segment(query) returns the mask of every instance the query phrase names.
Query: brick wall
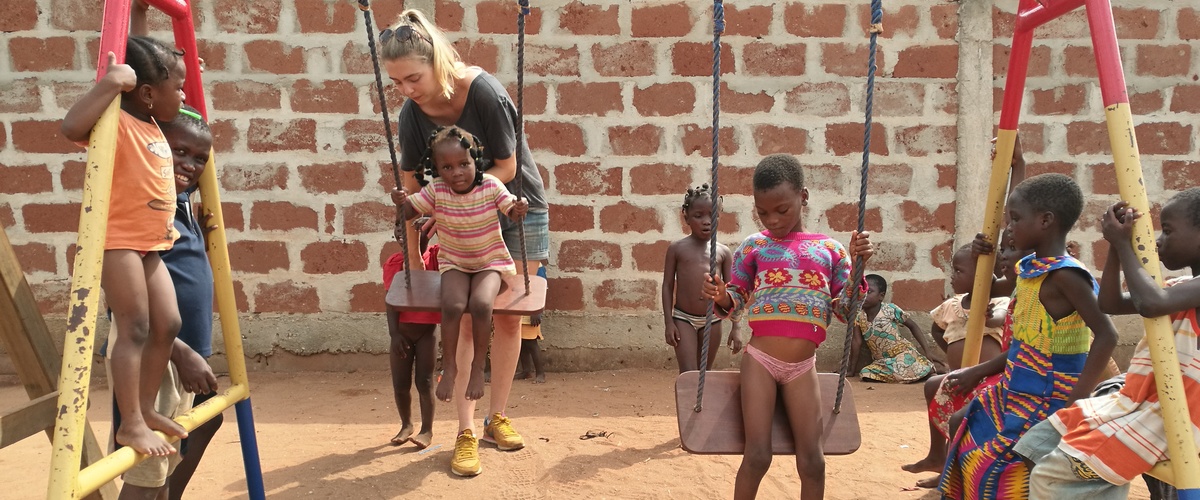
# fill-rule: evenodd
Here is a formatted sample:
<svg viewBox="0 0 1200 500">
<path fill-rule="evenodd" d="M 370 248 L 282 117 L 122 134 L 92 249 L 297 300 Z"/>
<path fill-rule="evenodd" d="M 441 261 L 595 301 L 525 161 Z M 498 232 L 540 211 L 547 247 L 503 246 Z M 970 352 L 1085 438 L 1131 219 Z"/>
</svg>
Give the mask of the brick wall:
<svg viewBox="0 0 1200 500">
<path fill-rule="evenodd" d="M 376 325 L 382 302 L 380 261 L 399 247 L 390 239 L 390 173 L 360 12 L 344 0 L 197 1 L 195 15 L 210 107 L 239 308 L 264 319 L 286 314 Z M 663 355 L 656 313 L 663 248 L 684 234 L 677 210 L 686 187 L 708 181 L 711 123 L 711 7 L 703 2 L 578 0 L 536 1 L 529 23 L 525 98 L 530 143 L 545 178 L 553 209 L 549 307 L 567 324 L 588 323 L 603 315 L 626 335 L 614 339 L 547 326 L 550 346 L 568 349 L 635 347 Z M 868 7 L 865 0 L 811 3 L 747 0 L 727 3 L 722 86 L 722 240 L 731 245 L 755 228 L 749 184 L 752 167 L 762 155 L 786 151 L 802 158 L 812 193 L 806 227 L 846 237 L 855 222 L 866 67 Z M 880 41 L 868 226 L 880 249 L 871 269 L 891 278 L 896 303 L 924 311 L 940 302 L 954 233 L 956 203 L 982 202 L 956 193 L 959 159 L 957 122 L 960 113 L 987 112 L 987 103 L 958 103 L 956 81 L 960 55 L 956 3 L 889 2 Z M 0 191 L 0 217 L 47 314 L 64 311 L 82 181 L 82 152 L 58 136 L 58 121 L 93 78 L 100 0 L 0 0 Z M 1200 111 L 1200 11 L 1177 2 L 1150 0 L 1116 10 L 1150 196 L 1157 201 L 1198 178 L 1195 132 Z M 1090 215 L 1115 197 L 1111 170 L 1096 169 L 1108 161 L 1101 106 L 1082 12 L 1044 27 L 1034 48 L 1022 129 L 1033 172 L 1060 171 L 1074 175 L 1089 194 Z M 494 73 L 515 92 L 515 1 L 425 0 L 467 61 Z M 995 86 L 1001 89 L 1015 2 L 1003 0 L 993 12 Z M 1089 214 L 1077 235 L 1090 259 L 1102 257 L 1098 231 Z M 403 3 L 383 0 L 374 2 L 377 24 L 392 22 Z M 377 340 L 329 347 L 329 351 L 383 350 Z M 392 92 L 388 107 L 396 111 L 402 99 Z"/>
</svg>

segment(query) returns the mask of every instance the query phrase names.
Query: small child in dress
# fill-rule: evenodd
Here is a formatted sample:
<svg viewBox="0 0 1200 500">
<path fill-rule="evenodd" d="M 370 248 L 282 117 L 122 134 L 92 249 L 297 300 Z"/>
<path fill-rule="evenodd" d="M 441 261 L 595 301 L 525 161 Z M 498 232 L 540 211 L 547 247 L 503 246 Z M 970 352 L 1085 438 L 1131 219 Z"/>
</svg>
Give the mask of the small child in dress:
<svg viewBox="0 0 1200 500">
<path fill-rule="evenodd" d="M 861 378 L 866 381 L 910 383 L 922 380 L 935 371 L 935 363 L 930 361 L 924 332 L 907 313 L 894 304 L 883 302 L 887 289 L 887 281 L 880 275 L 873 274 L 865 276 L 869 288 L 855 322 L 855 335 L 852 342 L 851 360 L 857 360 L 862 344 L 865 340 L 874 361 L 860 371 Z M 900 326 L 907 327 L 920 348 L 914 347 L 899 331 Z"/>
<path fill-rule="evenodd" d="M 967 330 L 967 323 L 970 308 L 973 302 L 971 293 L 976 274 L 975 257 L 971 251 L 971 245 L 967 244 L 958 249 L 952 257 L 952 273 L 950 277 L 951 286 L 955 295 L 945 301 L 930 313 L 933 320 L 932 335 L 934 339 L 946 354 L 948 364 L 951 371 L 960 369 Z M 990 322 L 985 328 L 979 355 L 980 360 L 992 359 L 1001 352 L 1002 323 Z M 988 306 L 995 310 L 1006 310 L 1010 297 L 995 297 L 989 301 Z M 998 258 L 997 262 L 1003 262 L 1004 258 Z"/>
<path fill-rule="evenodd" d="M 535 384 L 545 383 L 545 374 L 543 370 L 543 361 L 538 340 L 542 340 L 542 324 L 543 316 L 541 312 L 532 316 L 523 316 L 521 320 L 521 351 L 519 357 L 518 371 L 514 377 L 515 381 L 529 379 L 532 372 Z M 544 279 L 546 278 L 546 267 L 538 260 L 536 274 Z"/>
<path fill-rule="evenodd" d="M 418 173 L 418 179 L 424 187 L 419 192 L 408 195 L 402 190 L 393 190 L 392 197 L 404 219 L 411 219 L 418 213 L 433 214 L 437 224 L 440 245 L 439 264 L 442 280 L 443 375 L 436 389 L 436 396 L 445 402 L 450 400 L 458 370 L 456 356 L 461 318 L 465 312 L 471 315 L 474 352 L 465 397 L 469 400 L 478 400 L 484 395 L 484 366 L 488 351 L 494 302 L 502 285 L 501 274 L 515 274 L 515 264 L 503 242 L 497 210 L 518 222 L 528 212 L 528 202 L 512 195 L 498 179 L 477 167 L 483 155 L 478 139 L 460 128 L 452 126 L 439 129 L 430 139 L 425 163 L 427 179 Z"/>
<path fill-rule="evenodd" d="M 177 452 L 175 448 L 152 432 L 156 430 L 184 439 L 188 434 L 181 425 L 155 412 L 155 399 L 181 323 L 174 286 L 158 252 L 170 249 L 179 235 L 173 224 L 176 198 L 171 149 L 157 124 L 177 117 L 183 100 L 184 65 L 179 52 L 152 38 L 131 35 L 126 45 L 125 64 L 117 64 L 113 52 L 107 54 L 107 72 L 68 112 L 61 125 L 63 137 L 86 146 L 92 130 L 114 98 L 121 97 L 114 168 L 101 281 L 106 301 L 120 334 L 112 348 L 113 389 L 121 411 L 121 424 L 115 433 L 115 441 L 145 455 L 163 456 Z"/>
<path fill-rule="evenodd" d="M 704 275 L 710 268 L 710 239 L 713 233 L 713 213 L 720 207 L 713 207 L 710 187 L 706 184 L 696 188 L 689 188 L 685 196 L 681 211 L 691 235 L 669 244 L 665 258 L 662 294 L 666 343 L 674 348 L 680 373 L 699 369 L 702 336 L 707 319 L 708 302 L 700 293 Z M 710 347 L 706 366 L 713 367 L 722 337 L 721 317 L 714 317 L 710 330 Z M 733 258 L 728 246 L 718 242 L 716 262 L 723 279 L 728 279 Z M 741 341 L 736 319 L 730 337 L 730 344 L 736 354 L 740 350 Z"/>
<path fill-rule="evenodd" d="M 1031 476 L 1030 498 L 1054 498 L 1123 499 L 1128 496 L 1129 482 L 1168 457 L 1167 441 L 1149 348 L 1144 338 L 1132 358 L 1123 389 L 1116 393 L 1077 401 L 1029 431 L 1018 445 L 1016 451 L 1036 463 Z M 1195 409 L 1200 397 L 1200 351 L 1198 347 L 1200 296 L 1200 235 L 1200 188 L 1192 188 L 1173 196 L 1161 210 L 1161 233 L 1156 242 L 1161 262 L 1169 271 L 1190 268 L 1191 276 L 1170 280 L 1165 287 L 1159 286 L 1143 266 L 1133 247 L 1133 222 L 1142 215 L 1122 201 L 1112 206 L 1102 217 L 1102 232 L 1110 247 L 1101 284 L 1100 305 L 1108 314 L 1138 314 L 1147 318 L 1171 316 L 1174 343 L 1182 375 L 1181 389 L 1191 407 L 1192 429 L 1200 422 Z M 1119 273 L 1123 270 L 1129 293 L 1122 293 Z"/>
<path fill-rule="evenodd" d="M 411 441 L 419 450 L 428 447 L 431 442 L 435 408 L 432 382 L 437 354 L 435 329 L 442 319 L 440 313 L 418 312 L 400 312 L 385 304 L 390 340 L 389 351 L 394 397 L 402 428 L 391 440 L 392 444 L 398 446 Z M 429 245 L 433 225 L 429 218 L 417 218 L 413 224 L 418 232 L 423 268 L 427 270 L 438 270 L 438 244 Z M 389 257 L 383 266 L 383 282 L 386 290 L 391 286 L 397 274 L 402 272 L 405 265 L 403 252 L 397 252 Z M 410 388 L 415 384 L 418 395 L 422 422 L 419 432 L 414 435 L 414 426 L 412 420 L 412 400 Z M 396 221 L 394 229 L 395 238 L 399 241 L 407 221 Z"/>
<path fill-rule="evenodd" d="M 865 292 L 865 283 L 852 283 L 852 258 L 868 259 L 874 252 L 867 232 L 851 234 L 850 250 L 825 235 L 804 232 L 803 212 L 809 198 L 799 160 L 790 155 L 779 154 L 766 157 L 755 168 L 753 180 L 755 210 L 766 231 L 749 235 L 735 251 L 731 277 L 728 287 L 720 275 L 707 275 L 702 295 L 714 301 L 723 317 L 746 310 L 753 335 L 741 360 L 741 398 L 745 440 L 744 456 L 735 481 L 734 499 L 753 499 L 772 461 L 771 430 L 777 398 L 781 398 L 790 420 L 796 448 L 796 465 L 801 481 L 801 500 L 818 500 L 824 497 L 825 463 L 822 448 L 822 416 L 820 388 L 814 368 L 816 347 L 826 338 L 826 331 L 833 316 L 844 318 L 849 314 L 850 296 L 856 287 Z"/>
</svg>

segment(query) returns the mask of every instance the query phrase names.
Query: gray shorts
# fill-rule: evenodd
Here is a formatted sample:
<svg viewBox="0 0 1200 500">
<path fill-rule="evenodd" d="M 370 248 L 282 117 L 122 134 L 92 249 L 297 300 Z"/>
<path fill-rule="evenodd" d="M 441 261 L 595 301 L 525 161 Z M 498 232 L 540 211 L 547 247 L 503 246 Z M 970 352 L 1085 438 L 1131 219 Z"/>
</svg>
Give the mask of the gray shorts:
<svg viewBox="0 0 1200 500">
<path fill-rule="evenodd" d="M 525 234 L 526 258 L 530 261 L 549 261 L 549 221 L 547 208 L 531 208 L 523 220 Z M 505 244 L 515 262 L 521 260 L 519 229 L 516 225 L 503 229 L 502 234 Z"/>
<path fill-rule="evenodd" d="M 1125 500 L 1129 493 L 1129 484 L 1115 485 L 1101 478 L 1084 463 L 1068 455 L 1059 448 L 1062 436 L 1049 421 L 1043 421 L 1030 428 L 1015 445 L 1013 451 L 1035 463 L 1030 475 L 1029 496 L 1030 500 L 1046 500 L 1068 498 L 1085 498 L 1089 500 Z"/>
</svg>

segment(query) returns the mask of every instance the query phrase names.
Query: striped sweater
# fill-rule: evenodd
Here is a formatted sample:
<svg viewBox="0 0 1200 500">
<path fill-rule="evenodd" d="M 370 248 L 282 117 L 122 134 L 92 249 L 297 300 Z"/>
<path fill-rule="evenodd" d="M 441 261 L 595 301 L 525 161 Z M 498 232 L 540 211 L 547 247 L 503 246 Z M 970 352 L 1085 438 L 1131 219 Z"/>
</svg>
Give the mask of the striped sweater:
<svg viewBox="0 0 1200 500">
<path fill-rule="evenodd" d="M 503 241 L 497 210 L 507 214 L 517 200 L 495 176 L 484 174 L 482 183 L 466 194 L 455 193 L 441 178 L 435 178 L 419 192 L 407 197 L 415 211 L 435 216 L 439 245 L 439 272 L 454 270 L 471 273 L 487 270 L 495 270 L 505 274 L 515 274 L 515 264 Z"/>
</svg>

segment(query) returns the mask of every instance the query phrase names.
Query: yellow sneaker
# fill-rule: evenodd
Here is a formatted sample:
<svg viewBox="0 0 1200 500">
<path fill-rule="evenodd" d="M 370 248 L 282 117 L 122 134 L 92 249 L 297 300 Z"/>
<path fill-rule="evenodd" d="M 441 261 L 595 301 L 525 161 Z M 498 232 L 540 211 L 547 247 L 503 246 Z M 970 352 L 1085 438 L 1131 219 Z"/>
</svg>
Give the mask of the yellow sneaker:
<svg viewBox="0 0 1200 500">
<path fill-rule="evenodd" d="M 459 476 L 469 477 L 479 475 L 482 471 L 478 450 L 478 441 L 470 429 L 464 429 L 456 440 L 454 455 L 451 464 L 451 468 L 453 473 Z"/>
<path fill-rule="evenodd" d="M 485 424 L 485 432 L 483 438 L 485 441 L 493 443 L 502 451 L 512 451 L 522 449 L 524 446 L 523 438 L 514 430 L 509 419 L 500 413 L 494 413 Z"/>
</svg>

